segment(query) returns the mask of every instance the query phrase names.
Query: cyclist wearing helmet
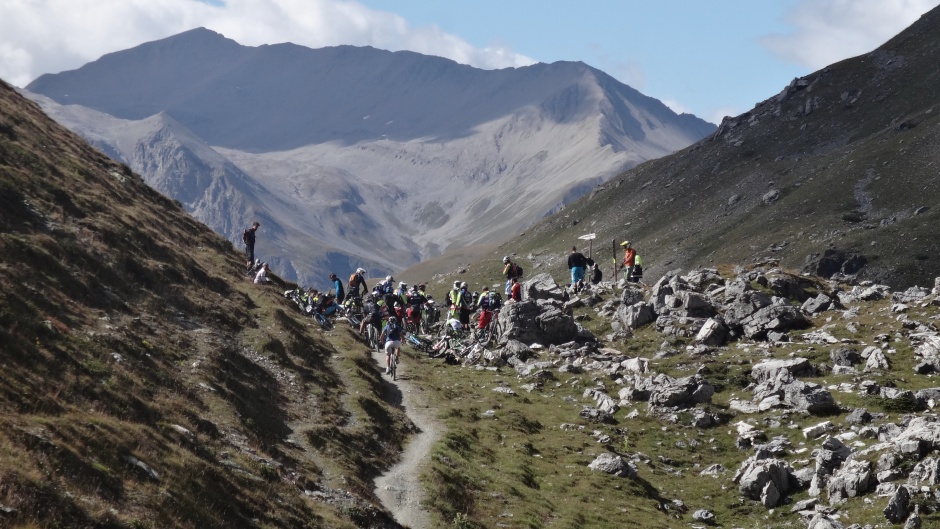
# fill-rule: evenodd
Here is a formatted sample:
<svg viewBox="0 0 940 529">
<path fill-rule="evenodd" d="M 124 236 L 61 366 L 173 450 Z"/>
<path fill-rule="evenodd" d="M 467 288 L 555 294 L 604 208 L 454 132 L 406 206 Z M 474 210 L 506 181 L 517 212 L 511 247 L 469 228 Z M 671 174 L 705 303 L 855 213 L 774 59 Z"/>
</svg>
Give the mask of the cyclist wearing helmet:
<svg viewBox="0 0 940 529">
<path fill-rule="evenodd" d="M 385 328 L 379 338 L 384 339 L 384 347 L 386 355 L 386 374 L 390 374 L 390 363 L 391 355 L 395 353 L 396 362 L 400 361 L 401 342 L 403 330 L 399 324 L 398 320 L 395 316 L 391 316 Z"/>
<path fill-rule="evenodd" d="M 360 325 L 359 334 L 361 335 L 365 333 L 366 325 L 371 325 L 375 327 L 377 332 L 381 330 L 382 312 L 382 308 L 371 295 L 367 294 L 364 299 L 363 308 L 363 317 Z"/>
<path fill-rule="evenodd" d="M 470 322 L 470 317 L 473 310 L 471 299 L 471 295 L 468 290 L 468 286 L 466 282 L 462 282 L 460 286 L 460 294 L 458 299 L 460 300 L 459 307 L 459 322 L 465 326 L 468 326 Z"/>
<path fill-rule="evenodd" d="M 502 261 L 504 265 L 503 272 L 504 277 L 506 278 L 505 293 L 508 297 L 511 293 L 512 278 L 520 279 L 521 275 L 521 268 L 516 264 L 512 262 L 509 256 L 504 256 Z"/>
<path fill-rule="evenodd" d="M 390 315 L 394 315 L 394 308 L 396 300 L 394 280 L 390 274 L 386 279 L 375 287 L 376 293 L 384 299 L 385 303 L 386 309 Z"/>
<path fill-rule="evenodd" d="M 428 301 L 425 295 L 419 291 L 419 287 L 416 285 L 411 287 L 411 291 L 407 295 L 406 301 L 408 306 L 406 314 L 408 321 L 413 323 L 417 329 L 420 325 L 423 307 Z"/>
<path fill-rule="evenodd" d="M 449 317 L 452 318 L 457 319 L 459 314 L 459 308 L 458 303 L 460 296 L 460 289 L 461 281 L 454 281 L 453 288 L 447 295 L 447 301 L 449 305 Z"/>
<path fill-rule="evenodd" d="M 352 297 L 360 297 L 360 287 L 364 293 L 367 290 L 364 277 L 365 271 L 363 268 L 358 268 L 354 273 L 350 275 L 348 282 L 349 296 Z"/>
</svg>

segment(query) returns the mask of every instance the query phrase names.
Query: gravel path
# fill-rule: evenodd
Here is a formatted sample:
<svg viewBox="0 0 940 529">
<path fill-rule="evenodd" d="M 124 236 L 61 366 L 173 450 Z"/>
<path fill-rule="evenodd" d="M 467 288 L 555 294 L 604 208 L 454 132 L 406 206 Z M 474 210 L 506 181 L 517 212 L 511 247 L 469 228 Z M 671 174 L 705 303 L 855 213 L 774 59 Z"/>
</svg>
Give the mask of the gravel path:
<svg viewBox="0 0 940 529">
<path fill-rule="evenodd" d="M 407 444 L 399 462 L 375 481 L 375 493 L 385 508 L 391 512 L 397 522 L 404 526 L 414 529 L 427 529 L 429 525 L 428 513 L 420 506 L 425 493 L 419 479 L 423 464 L 428 461 L 434 444 L 439 437 L 441 428 L 421 391 L 408 380 L 408 366 L 400 363 L 398 371 L 398 380 L 394 383 L 387 375 L 383 375 L 390 384 L 395 384 L 400 392 L 402 400 L 401 404 L 407 415 L 417 427 L 419 431 Z M 384 353 L 372 353 L 373 357 L 384 371 Z"/>
</svg>

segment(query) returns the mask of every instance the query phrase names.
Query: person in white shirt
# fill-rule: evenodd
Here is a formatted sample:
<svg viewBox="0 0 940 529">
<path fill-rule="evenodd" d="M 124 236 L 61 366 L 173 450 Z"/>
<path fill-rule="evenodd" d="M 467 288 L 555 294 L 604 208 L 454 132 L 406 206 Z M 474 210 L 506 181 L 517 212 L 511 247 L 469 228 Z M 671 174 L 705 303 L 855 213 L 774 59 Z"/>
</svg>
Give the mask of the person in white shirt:
<svg viewBox="0 0 940 529">
<path fill-rule="evenodd" d="M 254 284 L 264 284 L 268 282 L 268 280 L 266 276 L 268 271 L 269 271 L 269 267 L 267 263 L 264 263 L 261 268 L 256 275 L 254 279 Z"/>
</svg>

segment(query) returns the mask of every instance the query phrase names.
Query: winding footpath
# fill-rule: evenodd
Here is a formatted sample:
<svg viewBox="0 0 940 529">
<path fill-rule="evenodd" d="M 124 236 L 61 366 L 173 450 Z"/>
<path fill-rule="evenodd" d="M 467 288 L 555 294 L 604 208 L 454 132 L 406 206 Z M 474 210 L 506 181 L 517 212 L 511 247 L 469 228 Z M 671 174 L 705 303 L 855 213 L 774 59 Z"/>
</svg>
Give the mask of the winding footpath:
<svg viewBox="0 0 940 529">
<path fill-rule="evenodd" d="M 414 384 L 401 377 L 402 367 L 407 375 L 407 365 L 400 365 L 398 381 L 392 382 L 387 375 L 383 375 L 389 384 L 397 385 L 402 395 L 402 407 L 408 417 L 418 427 L 418 432 L 407 444 L 399 462 L 375 480 L 375 493 L 385 508 L 392 513 L 396 521 L 403 526 L 413 529 L 428 529 L 429 525 L 429 515 L 422 507 L 424 492 L 420 479 L 422 467 L 429 459 L 434 445 L 440 435 L 442 428 L 435 418 L 433 412 L 422 397 L 421 392 Z M 385 354 L 372 351 L 372 356 L 384 372 Z"/>
</svg>

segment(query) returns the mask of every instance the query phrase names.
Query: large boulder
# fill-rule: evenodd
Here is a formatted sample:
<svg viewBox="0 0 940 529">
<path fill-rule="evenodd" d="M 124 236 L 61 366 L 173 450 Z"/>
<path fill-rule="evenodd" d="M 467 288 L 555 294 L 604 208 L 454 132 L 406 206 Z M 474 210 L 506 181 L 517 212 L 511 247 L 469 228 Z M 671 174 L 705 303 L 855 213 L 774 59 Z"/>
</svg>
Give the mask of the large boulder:
<svg viewBox="0 0 940 529">
<path fill-rule="evenodd" d="M 740 493 L 745 497 L 755 500 L 769 499 L 768 495 L 777 494 L 778 501 L 789 492 L 793 471 L 790 465 L 785 460 L 772 458 L 766 459 L 759 459 L 754 456 L 744 461 L 733 479 L 734 483 L 738 484 Z M 773 492 L 767 490 L 768 482 L 773 484 Z"/>
<path fill-rule="evenodd" d="M 622 304 L 617 310 L 615 314 L 615 318 L 624 328 L 635 329 L 653 322 L 656 318 L 652 305 L 644 302 L 638 302 L 632 305 Z"/>
<path fill-rule="evenodd" d="M 555 281 L 549 273 L 542 273 L 534 276 L 523 283 L 522 288 L 525 294 L 524 298 L 533 300 L 546 299 L 561 302 L 565 300 L 565 291 Z"/>
<path fill-rule="evenodd" d="M 637 469 L 631 464 L 618 455 L 606 452 L 601 454 L 592 462 L 588 466 L 590 469 L 599 471 L 619 477 L 632 478 L 637 478 Z"/>
<path fill-rule="evenodd" d="M 726 304 L 723 312 L 723 316 L 727 324 L 733 327 L 741 327 L 744 320 L 751 316 L 759 310 L 772 304 L 772 298 L 763 292 L 742 288 L 742 282 L 732 282 L 726 290 Z M 729 294 L 728 290 L 731 286 L 740 287 L 742 289 Z"/>
<path fill-rule="evenodd" d="M 709 384 L 699 374 L 687 377 L 669 380 L 655 387 L 650 394 L 649 401 L 652 406 L 677 407 L 709 402 L 714 393 L 714 387 Z"/>
<path fill-rule="evenodd" d="M 776 360 L 771 360 L 759 363 L 751 368 L 751 377 L 760 384 L 776 377 L 779 371 L 785 371 L 794 377 L 805 376 L 813 376 L 817 374 L 815 369 L 807 358 L 792 358 L 794 359 Z"/>
<path fill-rule="evenodd" d="M 785 304 L 774 304 L 762 308 L 741 320 L 744 334 L 749 338 L 758 340 L 765 338 L 770 331 L 786 332 L 787 330 L 805 328 L 810 324 L 798 308 Z"/>
<path fill-rule="evenodd" d="M 696 342 L 709 346 L 721 346 L 726 342 L 729 336 L 729 330 L 720 316 L 716 316 L 705 321 L 702 327 L 697 334 L 695 338 Z"/>
<path fill-rule="evenodd" d="M 582 331 L 571 316 L 563 313 L 558 307 L 553 304 L 530 299 L 524 301 L 508 304 L 499 313 L 499 322 L 505 330 L 500 340 L 505 344 L 513 340 L 525 343 L 561 344 L 577 340 L 582 336 Z"/>
<path fill-rule="evenodd" d="M 828 484 L 829 501 L 834 502 L 840 501 L 866 493 L 875 481 L 872 471 L 872 462 L 863 460 L 851 460 L 835 473 Z"/>
</svg>

